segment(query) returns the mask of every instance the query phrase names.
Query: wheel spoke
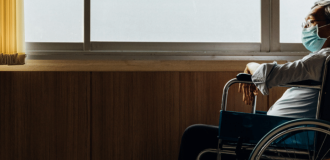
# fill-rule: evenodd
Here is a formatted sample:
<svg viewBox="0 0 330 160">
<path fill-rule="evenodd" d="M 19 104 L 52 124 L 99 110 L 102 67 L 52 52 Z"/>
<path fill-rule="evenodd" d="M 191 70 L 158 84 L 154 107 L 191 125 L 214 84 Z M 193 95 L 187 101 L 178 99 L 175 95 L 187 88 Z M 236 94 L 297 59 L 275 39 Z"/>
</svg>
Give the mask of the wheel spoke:
<svg viewBox="0 0 330 160">
<path fill-rule="evenodd" d="M 294 152 L 294 158 L 296 158 L 296 155 L 294 147 L 292 145 L 292 148 Z M 294 138 L 290 137 L 292 144 L 294 144 L 293 139 Z M 296 138 L 296 135 L 293 136 Z M 291 135 L 292 137 L 292 134 Z M 296 143 L 296 145 L 297 145 L 297 144 Z"/>
<path fill-rule="evenodd" d="M 287 152 L 287 148 L 285 147 L 286 145 L 285 139 L 283 142 L 284 142 L 284 147 Z M 291 158 L 289 153 L 285 152 L 288 154 L 289 158 Z"/>
<path fill-rule="evenodd" d="M 317 133 L 322 133 L 329 134 L 330 136 L 330 132 L 329 130 L 325 130 L 321 128 L 315 127 L 308 127 L 301 126 L 297 127 L 291 128 L 290 129 L 279 132 L 260 146 L 260 151 L 259 149 L 255 158 L 260 159 L 262 154 L 263 156 L 265 151 L 267 151 L 270 146 L 271 143 L 276 142 L 274 145 L 278 144 L 279 146 L 277 147 L 283 147 L 283 152 L 285 156 L 283 157 L 271 155 L 268 155 L 275 158 L 276 157 L 280 159 L 304 159 L 306 160 L 311 157 L 310 155 L 310 151 L 314 152 L 313 153 L 313 157 L 312 160 L 316 160 L 314 156 L 317 156 L 316 148 L 310 148 L 310 145 L 314 145 L 315 147 L 315 143 L 312 143 L 312 141 L 308 140 L 316 136 L 313 135 L 323 135 Z M 297 144 L 297 140 L 295 144 L 294 142 L 294 138 L 296 139 L 299 134 L 305 134 L 301 131 L 306 131 L 304 132 L 308 135 L 307 140 L 303 138 L 302 142 L 307 141 L 307 148 L 310 150 L 304 153 L 303 155 L 299 148 L 295 149 L 294 149 Z M 289 141 L 287 138 L 291 138 L 291 141 L 293 145 L 294 146 L 290 146 Z M 311 131 L 314 133 L 311 137 L 309 135 Z M 254 156 L 251 158 L 254 158 L 255 154 L 251 154 Z M 323 151 L 320 151 L 319 158 L 321 154 L 321 152 Z M 294 158 L 292 155 L 289 154 L 294 154 Z M 289 149 L 293 147 L 293 150 Z M 293 133 L 297 133 L 297 134 L 293 134 Z M 324 148 L 324 144 L 322 148 Z M 330 152 L 330 148 L 329 151 L 327 152 Z"/>
<path fill-rule="evenodd" d="M 273 130 L 266 135 L 260 140 L 253 150 L 250 156 L 251 160 L 258 160 L 266 158 L 271 159 L 287 159 L 296 160 L 300 159 L 305 160 L 315 160 L 326 159 L 330 150 L 328 143 L 330 140 L 330 123 L 322 121 L 316 120 L 300 119 L 289 122 L 278 127 Z"/>
<path fill-rule="evenodd" d="M 306 131 L 307 135 L 307 143 L 308 141 L 307 146 L 308 150 L 309 160 L 311 158 L 310 155 L 310 150 L 309 146 L 310 142 L 309 144 L 309 138 L 308 131 Z M 307 126 L 308 125 L 304 126 L 307 127 Z"/>
<path fill-rule="evenodd" d="M 315 158 L 316 153 L 315 155 L 316 149 L 316 145 L 315 147 L 316 143 L 316 136 L 317 138 L 316 133 L 314 130 L 314 147 L 313 156 L 313 160 L 317 160 Z M 308 138 L 309 140 L 309 137 Z"/>
<path fill-rule="evenodd" d="M 330 150 L 330 147 L 326 153 L 325 153 L 321 159 L 321 160 L 327 155 Z"/>
<path fill-rule="evenodd" d="M 299 147 L 298 143 L 297 145 L 298 140 L 297 142 L 297 136 L 294 137 L 295 139 L 296 144 L 295 142 L 296 145 L 298 149 Z M 308 149 L 307 152 L 309 157 L 308 160 L 310 160 L 310 155 Z M 307 144 L 307 146 L 308 146 L 308 145 Z"/>
<path fill-rule="evenodd" d="M 326 134 L 324 139 L 323 140 L 322 144 L 320 148 L 316 157 L 316 160 L 318 158 L 319 154 L 323 147 L 323 145 L 327 137 L 327 134 Z M 324 155 L 321 160 L 322 160 L 325 155 Z M 329 129 L 328 130 L 329 132 Z"/>
</svg>

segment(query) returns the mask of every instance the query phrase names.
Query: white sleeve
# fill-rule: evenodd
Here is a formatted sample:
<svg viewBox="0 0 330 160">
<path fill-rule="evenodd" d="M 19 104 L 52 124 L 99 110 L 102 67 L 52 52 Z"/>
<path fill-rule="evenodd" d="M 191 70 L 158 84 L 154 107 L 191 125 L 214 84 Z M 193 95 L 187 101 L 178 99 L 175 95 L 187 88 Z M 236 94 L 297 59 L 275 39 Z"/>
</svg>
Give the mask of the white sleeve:
<svg viewBox="0 0 330 160">
<path fill-rule="evenodd" d="M 272 71 L 275 65 L 276 67 L 277 63 L 278 62 L 275 62 L 271 63 L 265 63 L 260 65 L 252 76 L 252 81 L 258 88 L 263 95 L 268 95 L 269 93 L 268 87 L 266 82 L 267 78 L 267 77 Z"/>
<path fill-rule="evenodd" d="M 304 58 L 296 61 L 283 64 L 279 65 L 276 62 L 272 63 L 265 63 L 259 66 L 255 72 L 252 76 L 252 80 L 259 89 L 263 95 L 268 95 L 269 93 L 268 89 L 276 86 L 299 81 L 308 80 L 321 81 L 322 71 L 324 62 L 328 54 L 322 53 L 309 55 L 304 57 Z"/>
</svg>

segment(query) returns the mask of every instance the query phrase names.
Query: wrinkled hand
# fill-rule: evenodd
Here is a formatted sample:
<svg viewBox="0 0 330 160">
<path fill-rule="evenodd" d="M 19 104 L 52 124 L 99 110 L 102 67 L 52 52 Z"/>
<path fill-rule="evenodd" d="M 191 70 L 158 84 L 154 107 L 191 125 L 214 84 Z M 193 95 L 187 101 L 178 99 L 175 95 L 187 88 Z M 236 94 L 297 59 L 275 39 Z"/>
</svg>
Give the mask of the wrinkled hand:
<svg viewBox="0 0 330 160">
<path fill-rule="evenodd" d="M 239 84 L 238 92 L 241 93 L 243 92 L 243 100 L 246 105 L 252 105 L 252 103 L 254 99 L 255 96 L 258 95 L 258 89 L 254 84 L 240 83 Z M 244 71 L 244 73 L 251 74 L 251 73 L 248 67 L 246 67 Z"/>
</svg>

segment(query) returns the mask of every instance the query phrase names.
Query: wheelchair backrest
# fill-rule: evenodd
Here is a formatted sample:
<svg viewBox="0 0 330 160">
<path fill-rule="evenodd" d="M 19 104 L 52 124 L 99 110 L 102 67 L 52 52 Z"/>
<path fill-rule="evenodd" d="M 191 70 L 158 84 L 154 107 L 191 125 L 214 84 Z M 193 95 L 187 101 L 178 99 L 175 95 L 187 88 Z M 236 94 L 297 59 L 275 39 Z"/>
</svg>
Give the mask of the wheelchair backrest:
<svg viewBox="0 0 330 160">
<path fill-rule="evenodd" d="M 326 59 L 325 64 L 324 62 L 323 73 L 322 82 L 320 96 L 319 94 L 319 99 L 316 116 L 317 119 L 324 120 L 330 122 L 330 115 L 329 117 L 330 111 L 330 63 L 330 57 L 329 55 Z M 327 139 L 324 141 L 324 137 L 320 136 L 317 136 L 316 139 L 316 144 L 322 144 L 324 143 L 324 147 L 330 148 L 330 139 Z M 330 153 L 328 153 L 327 156 L 330 156 Z M 315 149 L 318 150 L 318 148 Z"/>
<path fill-rule="evenodd" d="M 317 113 L 317 119 L 328 121 L 330 122 L 330 73 L 329 75 L 330 70 L 330 66 L 329 61 L 330 61 L 330 57 L 329 55 L 326 59 L 323 70 L 322 85 L 321 96 L 320 94 L 319 101 L 320 105 L 318 106 Z"/>
</svg>

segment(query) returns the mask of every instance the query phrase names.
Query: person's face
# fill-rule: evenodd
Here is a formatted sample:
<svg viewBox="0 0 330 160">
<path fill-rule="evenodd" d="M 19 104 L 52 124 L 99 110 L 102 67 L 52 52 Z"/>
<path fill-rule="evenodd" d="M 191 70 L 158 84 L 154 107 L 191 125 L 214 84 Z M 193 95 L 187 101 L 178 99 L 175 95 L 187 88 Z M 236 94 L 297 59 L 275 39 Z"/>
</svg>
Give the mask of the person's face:
<svg viewBox="0 0 330 160">
<path fill-rule="evenodd" d="M 328 24 L 327 21 L 328 23 L 325 13 L 325 8 L 322 6 L 315 6 L 306 17 L 305 20 L 307 21 L 305 22 L 310 21 L 311 25 L 312 26 L 304 26 L 304 28 L 310 27 L 313 26 L 318 25 L 318 27 L 320 27 Z M 319 37 L 324 38 L 326 38 L 330 36 L 330 25 L 320 28 L 319 29 L 318 33 Z M 330 45 L 330 37 L 325 43 L 322 48 L 329 47 Z"/>
<path fill-rule="evenodd" d="M 311 22 L 312 26 L 316 26 L 314 25 L 318 24 L 318 27 L 322 26 L 326 24 L 327 24 L 325 12 L 324 14 L 324 7 L 322 6 L 317 6 L 313 8 L 310 12 L 305 18 L 306 21 L 310 20 L 309 21 Z M 309 26 L 304 26 L 304 28 L 306 28 Z"/>
</svg>

